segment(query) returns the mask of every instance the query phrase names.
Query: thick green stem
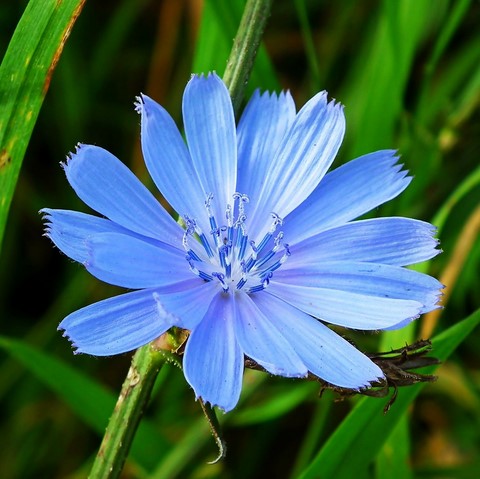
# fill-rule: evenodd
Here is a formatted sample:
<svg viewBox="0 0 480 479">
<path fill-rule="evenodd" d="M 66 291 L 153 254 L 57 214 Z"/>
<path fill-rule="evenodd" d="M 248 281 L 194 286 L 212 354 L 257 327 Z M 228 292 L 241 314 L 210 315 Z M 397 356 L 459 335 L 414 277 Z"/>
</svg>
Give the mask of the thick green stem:
<svg viewBox="0 0 480 479">
<path fill-rule="evenodd" d="M 119 477 L 139 423 L 149 399 L 156 378 L 161 367 L 165 361 L 165 355 L 148 343 L 136 351 L 126 378 L 124 382 L 118 399 L 90 474 L 88 479 L 114 479 Z"/>
<path fill-rule="evenodd" d="M 249 78 L 266 23 L 270 13 L 273 0 L 247 0 L 241 21 L 224 74 L 223 79 L 229 90 L 235 112 L 238 112 L 240 106 L 242 101 L 245 88 Z"/>
</svg>

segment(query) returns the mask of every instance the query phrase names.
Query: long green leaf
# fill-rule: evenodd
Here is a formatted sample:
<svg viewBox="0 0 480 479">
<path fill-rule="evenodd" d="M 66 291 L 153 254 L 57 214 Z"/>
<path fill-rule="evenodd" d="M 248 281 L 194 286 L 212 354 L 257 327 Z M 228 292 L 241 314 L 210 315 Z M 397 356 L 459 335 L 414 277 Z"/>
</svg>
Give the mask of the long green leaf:
<svg viewBox="0 0 480 479">
<path fill-rule="evenodd" d="M 27 369 L 45 385 L 54 391 L 75 413 L 79 417 L 100 435 L 103 435 L 109 417 L 116 403 L 116 398 L 114 394 L 79 371 L 55 358 L 20 341 L 0 336 L 0 348 L 3 349 L 24 365 Z M 132 457 L 145 469 L 151 469 L 157 462 L 162 453 L 166 453 L 170 446 L 153 425 L 144 420 L 138 429 L 136 438 L 132 446 Z"/>
<path fill-rule="evenodd" d="M 364 398 L 358 402 L 354 408 L 333 434 L 306 470 L 301 474 L 300 478 L 305 479 L 323 477 L 334 477 L 338 479 L 356 477 L 356 472 L 365 470 L 378 453 L 384 442 L 425 384 L 419 384 L 400 391 L 397 399 L 388 414 L 383 414 L 384 401 L 373 398 Z M 456 348 L 480 322 L 480 309 L 470 316 L 432 339 L 434 356 L 444 362 Z M 350 452 L 358 449 L 362 447 L 362 453 L 350 454 Z"/>
<path fill-rule="evenodd" d="M 413 0 L 383 0 L 382 5 L 378 12 L 375 29 L 370 37 L 367 36 L 357 62 L 352 69 L 347 84 L 348 88 L 340 97 L 347 107 L 346 114 L 351 138 L 351 149 L 347 156 L 352 158 L 377 148 L 392 147 L 394 130 L 403 106 L 403 99 L 415 55 L 429 28 L 436 22 L 439 8 L 432 12 L 432 3 Z"/>
<path fill-rule="evenodd" d="M 25 152 L 54 70 L 70 32 L 86 0 L 31 0 L 28 5 L 14 33 L 0 68 L 0 245 L 1 245 L 9 208 Z"/>
</svg>

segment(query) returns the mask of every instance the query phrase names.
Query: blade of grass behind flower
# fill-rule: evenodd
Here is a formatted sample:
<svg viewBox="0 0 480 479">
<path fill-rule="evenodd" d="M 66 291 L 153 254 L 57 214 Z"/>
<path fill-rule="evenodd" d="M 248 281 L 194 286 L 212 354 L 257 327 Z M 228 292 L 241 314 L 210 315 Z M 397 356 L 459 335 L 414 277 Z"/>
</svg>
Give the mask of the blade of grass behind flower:
<svg viewBox="0 0 480 479">
<path fill-rule="evenodd" d="M 51 124 L 55 132 L 54 141 L 47 135 L 45 139 L 52 141 L 52 152 L 56 152 L 63 157 L 67 151 L 71 151 L 73 146 L 80 139 L 92 138 L 90 130 L 93 116 L 98 114 L 98 107 L 106 108 L 102 101 L 108 101 L 109 96 L 104 94 L 107 82 L 112 82 L 108 75 L 116 71 L 116 64 L 122 56 L 124 50 L 128 48 L 129 36 L 133 34 L 139 18 L 146 6 L 148 0 L 138 0 L 134 2 L 127 0 L 122 0 L 109 12 L 109 16 L 99 32 L 95 32 L 95 48 L 91 48 L 88 55 L 85 55 L 86 42 L 81 41 L 84 24 L 75 33 L 64 52 L 56 70 L 52 86 L 52 91 L 47 100 L 48 106 L 43 113 L 43 123 Z M 122 86 L 122 90 L 128 90 L 126 86 Z"/>
<path fill-rule="evenodd" d="M 404 414 L 400 418 L 398 422 L 392 429 L 390 434 L 386 433 L 385 441 L 375 459 L 375 466 L 376 476 L 380 479 L 384 477 L 390 477 L 390 479 L 409 479 L 412 475 L 409 465 L 410 451 L 410 441 L 408 416 Z M 379 347 L 379 351 L 388 351 L 402 347 L 406 344 L 410 344 L 414 341 L 416 324 L 411 322 L 409 325 L 399 330 L 387 331 L 383 332 Z M 387 475 L 386 471 L 391 471 Z"/>
<path fill-rule="evenodd" d="M 126 41 L 143 9 L 146 7 L 149 0 L 124 0 L 120 2 L 116 2 L 116 8 L 112 10 L 112 14 L 104 28 L 98 43 L 92 52 L 91 69 L 91 78 L 90 83 L 91 87 L 98 90 L 106 83 L 109 72 L 114 71 L 115 63 L 122 54 L 122 48 L 126 48 Z"/>
<path fill-rule="evenodd" d="M 317 446 L 324 437 L 326 437 L 328 424 L 331 417 L 332 406 L 335 399 L 335 394 L 333 391 L 325 390 L 322 395 L 321 400 L 316 401 L 315 410 L 310 419 L 308 429 L 304 435 L 293 465 L 289 478 L 296 479 L 299 475 L 308 465 L 315 454 Z"/>
<path fill-rule="evenodd" d="M 388 413 L 383 415 L 384 401 L 374 398 L 364 398 L 359 401 L 350 413 L 329 439 L 305 471 L 300 475 L 300 479 L 305 479 L 323 477 L 334 477 L 338 479 L 357 477 L 357 473 L 366 469 L 378 453 L 386 439 L 396 426 L 424 385 L 418 384 L 400 390 L 396 401 Z M 476 312 L 432 339 L 434 356 L 444 362 L 457 347 L 480 322 L 480 309 Z M 357 450 L 360 446 L 362 450 L 362 454 L 349 454 L 353 450 Z M 435 368 L 427 368 L 431 371 Z"/>
<path fill-rule="evenodd" d="M 415 0 L 405 0 L 401 2 L 385 0 L 379 10 L 376 25 L 372 29 L 373 33 L 367 36 L 357 63 L 351 71 L 346 85 L 348 89 L 340 97 L 347 107 L 346 114 L 349 127 L 348 134 L 350 147 L 347 157 L 352 158 L 376 149 L 392 147 L 395 125 L 403 108 L 403 98 L 415 53 L 429 29 L 437 22 L 439 8 L 432 12 L 431 2 L 419 2 Z"/>
<path fill-rule="evenodd" d="M 311 91 L 313 95 L 322 87 L 318 88 L 321 84 L 320 68 L 316 53 L 314 40 L 312 35 L 312 31 L 310 27 L 307 9 L 305 4 L 305 0 L 294 0 L 295 7 L 302 34 L 306 57 L 309 66 L 308 71 L 310 75 Z"/>
<path fill-rule="evenodd" d="M 417 110 L 420 114 L 416 116 L 421 119 L 421 112 L 426 109 L 431 111 L 431 95 L 430 93 L 432 78 L 441 57 L 445 49 L 457 30 L 461 27 L 461 23 L 466 15 L 471 4 L 471 0 L 461 0 L 451 5 L 451 11 L 445 17 L 445 21 L 440 30 L 433 48 L 429 59 L 426 63 L 424 70 L 424 77 L 421 86 L 421 91 L 419 101 L 419 106 Z M 457 63 L 457 58 L 454 62 Z M 472 42 L 472 45 L 476 43 Z M 437 111 L 435 108 L 433 111 Z"/>
<path fill-rule="evenodd" d="M 108 419 L 116 403 L 115 395 L 89 377 L 57 359 L 20 341 L 0 336 L 0 347 L 14 357 L 45 385 L 51 389 L 87 424 L 101 436 L 104 432 Z M 131 450 L 132 457 L 145 469 L 152 469 L 162 452 L 167 452 L 171 446 L 152 424 L 143 419 L 138 431 Z"/>
<path fill-rule="evenodd" d="M 410 430 L 407 416 L 403 415 L 391 432 L 388 439 L 382 447 L 375 461 L 375 478 L 380 479 L 388 478 L 391 479 L 408 479 L 412 477 L 412 472 L 409 464 L 410 460 Z"/>
<path fill-rule="evenodd" d="M 60 2 L 53 0 L 31 0 L 28 5 L 15 31 L 0 68 L 0 151 L 0 245 L 2 240 L 9 208 L 25 152 L 52 75 L 69 34 L 86 0 L 67 0 Z"/>
<path fill-rule="evenodd" d="M 444 110 L 448 112 L 450 119 L 458 116 L 458 110 L 466 104 L 471 104 L 475 105 L 478 101 L 478 94 L 480 78 L 478 42 L 480 39 L 479 35 L 457 52 L 454 58 L 447 59 L 442 67 L 442 71 L 435 79 L 435 84 L 429 87 L 425 86 L 420 99 L 415 118 L 423 124 L 428 125 L 434 121 L 439 112 Z"/>
</svg>

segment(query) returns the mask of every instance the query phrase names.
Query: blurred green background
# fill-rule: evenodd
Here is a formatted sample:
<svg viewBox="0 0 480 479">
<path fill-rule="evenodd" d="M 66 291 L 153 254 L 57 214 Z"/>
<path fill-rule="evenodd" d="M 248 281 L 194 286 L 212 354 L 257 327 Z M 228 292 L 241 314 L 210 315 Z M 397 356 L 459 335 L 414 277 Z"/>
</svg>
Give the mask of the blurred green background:
<svg viewBox="0 0 480 479">
<path fill-rule="evenodd" d="M 128 355 L 101 359 L 72 355 L 69 343 L 55 328 L 68 312 L 122 291 L 91 278 L 85 270 L 59 253 L 43 235 L 39 209 L 47 207 L 88 211 L 69 187 L 59 164 L 78 141 L 100 145 L 122 159 L 151 188 L 139 148 L 139 118 L 132 107 L 136 95 L 143 91 L 161 103 L 181 126 L 181 95 L 191 73 L 214 70 L 222 75 L 243 8 L 244 1 L 156 0 L 87 1 L 61 56 L 27 150 L 10 213 L 0 259 L 0 420 L 0 478 L 85 478 L 132 356 Z M 410 216 L 436 223 L 444 253 L 420 268 L 447 284 L 444 311 L 418 320 L 410 331 L 390 335 L 349 335 L 361 348 L 370 352 L 402 346 L 407 338 L 433 336 L 473 313 L 479 307 L 480 209 L 480 2 L 459 0 L 344 0 L 336 2 L 305 0 L 276 0 L 246 95 L 256 89 L 290 89 L 298 107 L 322 88 L 346 106 L 347 130 L 345 141 L 335 165 L 379 148 L 397 148 L 414 179 L 406 193 L 371 214 Z M 231 414 L 221 415 L 228 452 L 226 460 L 212 466 L 205 463 L 216 456 L 216 448 L 200 409 L 180 370 L 168 364 L 160 373 L 154 394 L 122 478 L 225 478 L 298 477 L 359 399 L 339 402 L 328 392 L 319 399 L 319 386 L 247 371 L 241 403 Z M 480 331 L 477 327 L 438 371 L 439 380 L 423 389 L 396 430 L 386 427 L 375 432 L 385 445 L 361 468 L 349 471 L 357 478 L 476 478 L 480 467 Z M 0 2 L 0 52 L 2 56 L 28 2 Z M 362 455 L 367 438 L 360 436 L 351 449 L 339 452 L 346 463 Z M 368 398 L 384 405 L 388 399 Z"/>
</svg>

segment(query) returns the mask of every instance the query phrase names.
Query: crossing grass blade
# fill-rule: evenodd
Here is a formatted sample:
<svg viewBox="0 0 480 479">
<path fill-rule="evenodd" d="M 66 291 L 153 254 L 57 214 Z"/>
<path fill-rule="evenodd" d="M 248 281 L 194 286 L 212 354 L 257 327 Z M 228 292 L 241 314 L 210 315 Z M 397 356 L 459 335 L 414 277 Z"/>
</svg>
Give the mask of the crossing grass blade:
<svg viewBox="0 0 480 479">
<path fill-rule="evenodd" d="M 357 477 L 357 472 L 366 470 L 378 453 L 385 441 L 421 390 L 425 384 L 419 384 L 401 390 L 395 403 L 387 414 L 383 414 L 384 401 L 374 398 L 363 398 L 356 405 L 340 426 L 335 431 L 321 450 L 301 475 L 299 479 L 307 479 L 321 477 L 334 477 L 338 479 Z M 480 322 L 480 310 L 477 311 L 462 321 L 446 330 L 432 339 L 434 356 L 444 362 L 456 348 L 473 330 Z M 363 453 L 357 453 L 360 446 Z"/>
<path fill-rule="evenodd" d="M 31 0 L 28 5 L 16 29 L 2 62 L 0 70 L 0 240 L 1 245 L 9 208 L 25 152 L 33 129 L 56 66 L 71 30 L 83 7 L 85 0 L 67 0 L 60 2 L 53 0 Z"/>
<path fill-rule="evenodd" d="M 401 2 L 384 1 L 378 11 L 374 26 L 366 35 L 357 64 L 352 68 L 345 93 L 341 95 L 342 103 L 349 106 L 346 112 L 350 134 L 355 133 L 351 138 L 351 145 L 348 157 L 353 158 L 372 150 L 392 146 L 396 123 L 402 110 L 403 100 L 415 55 L 427 33 L 438 21 L 439 11 L 432 12 L 431 3 L 406 0 Z"/>
</svg>

